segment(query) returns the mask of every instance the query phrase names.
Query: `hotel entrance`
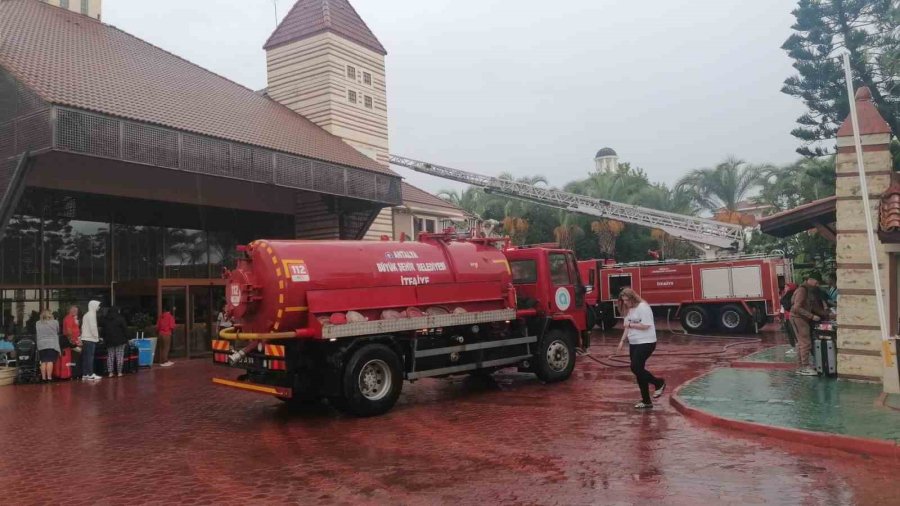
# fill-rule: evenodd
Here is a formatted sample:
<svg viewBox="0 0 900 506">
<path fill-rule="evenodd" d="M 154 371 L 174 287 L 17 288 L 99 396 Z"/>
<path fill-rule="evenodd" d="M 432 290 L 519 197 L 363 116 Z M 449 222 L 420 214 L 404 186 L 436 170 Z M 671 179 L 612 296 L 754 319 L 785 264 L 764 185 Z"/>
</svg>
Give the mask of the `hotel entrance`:
<svg viewBox="0 0 900 506">
<path fill-rule="evenodd" d="M 224 301 L 224 279 L 157 279 L 116 284 L 116 304 L 133 320 L 139 315 L 148 322 L 145 332 L 147 337 L 156 337 L 155 322 L 164 309 L 171 310 L 177 325 L 173 333 L 170 358 L 194 358 L 208 356 L 211 352 L 211 340 L 215 331 L 216 317 Z"/>
</svg>

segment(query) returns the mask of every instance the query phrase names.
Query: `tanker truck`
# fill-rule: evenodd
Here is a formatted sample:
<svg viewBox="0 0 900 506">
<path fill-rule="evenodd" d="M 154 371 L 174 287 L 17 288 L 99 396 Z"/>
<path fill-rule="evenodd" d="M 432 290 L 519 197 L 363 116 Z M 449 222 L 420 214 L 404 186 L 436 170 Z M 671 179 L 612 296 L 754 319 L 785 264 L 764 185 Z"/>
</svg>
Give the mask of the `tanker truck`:
<svg viewBox="0 0 900 506">
<path fill-rule="evenodd" d="M 546 384 L 568 379 L 574 367 L 577 347 L 589 347 L 584 294 L 575 257 L 571 251 L 552 247 L 512 247 L 506 238 L 462 238 L 450 230 L 437 234 L 420 234 L 418 241 L 307 241 L 257 240 L 244 247 L 234 269 L 225 271 L 227 312 L 235 325 L 222 331 L 212 344 L 214 364 L 244 371 L 238 378 L 213 378 L 218 385 L 274 396 L 292 405 L 327 400 L 342 411 L 359 416 L 380 415 L 393 407 L 405 381 L 465 374 L 488 374 L 508 366 L 536 374 Z"/>
</svg>

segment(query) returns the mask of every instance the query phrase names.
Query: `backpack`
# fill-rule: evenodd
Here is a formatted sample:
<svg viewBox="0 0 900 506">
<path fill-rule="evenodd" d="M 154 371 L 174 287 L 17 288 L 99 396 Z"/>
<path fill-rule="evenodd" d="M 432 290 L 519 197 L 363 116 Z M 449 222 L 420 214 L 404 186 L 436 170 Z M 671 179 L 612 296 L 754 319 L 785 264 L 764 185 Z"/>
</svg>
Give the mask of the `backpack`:
<svg viewBox="0 0 900 506">
<path fill-rule="evenodd" d="M 787 312 L 791 311 L 792 302 L 792 298 L 796 290 L 796 289 L 787 292 L 782 296 L 780 300 L 783 310 Z"/>
</svg>

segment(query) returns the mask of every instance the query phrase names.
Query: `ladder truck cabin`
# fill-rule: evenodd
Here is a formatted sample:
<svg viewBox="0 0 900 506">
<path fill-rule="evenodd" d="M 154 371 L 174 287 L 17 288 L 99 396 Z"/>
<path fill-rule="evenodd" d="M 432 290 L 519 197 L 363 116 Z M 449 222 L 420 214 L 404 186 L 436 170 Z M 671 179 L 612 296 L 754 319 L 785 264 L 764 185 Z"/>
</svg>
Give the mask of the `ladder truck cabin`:
<svg viewBox="0 0 900 506">
<path fill-rule="evenodd" d="M 619 317 L 613 303 L 622 287 L 631 287 L 660 312 L 679 318 L 687 331 L 705 330 L 715 326 L 727 332 L 740 332 L 763 325 L 778 314 L 778 296 L 785 279 L 791 279 L 791 261 L 775 254 L 768 257 L 740 255 L 744 245 L 743 226 L 713 220 L 687 216 L 632 205 L 628 205 L 495 177 L 487 176 L 399 156 L 390 155 L 390 163 L 423 173 L 480 187 L 485 191 L 589 216 L 659 229 L 696 247 L 705 260 L 608 265 L 602 259 L 580 262 L 581 277 L 587 284 L 588 324 L 601 323 L 607 328 L 614 326 Z"/>
<path fill-rule="evenodd" d="M 327 398 L 338 408 L 358 416 L 378 415 L 390 409 L 398 399 L 404 380 L 465 374 L 486 374 L 508 366 L 534 373 L 547 384 L 568 379 L 574 367 L 577 346 L 589 346 L 583 289 L 573 252 L 547 247 L 511 247 L 508 239 L 461 237 L 449 229 L 441 234 L 421 234 L 418 241 L 256 241 L 243 248 L 235 269 L 225 271 L 227 309 L 236 326 L 223 330 L 213 343 L 214 363 L 246 372 L 236 379 L 213 378 L 220 385 L 272 395 L 292 404 Z"/>
</svg>

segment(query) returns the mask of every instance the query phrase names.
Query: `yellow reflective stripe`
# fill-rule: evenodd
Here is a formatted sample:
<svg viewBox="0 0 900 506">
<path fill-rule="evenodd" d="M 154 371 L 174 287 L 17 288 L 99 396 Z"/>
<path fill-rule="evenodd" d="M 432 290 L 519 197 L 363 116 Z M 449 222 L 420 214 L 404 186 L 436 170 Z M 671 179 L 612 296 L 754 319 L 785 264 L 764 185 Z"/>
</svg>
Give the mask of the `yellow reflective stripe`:
<svg viewBox="0 0 900 506">
<path fill-rule="evenodd" d="M 308 307 L 302 306 L 298 307 L 288 307 L 283 310 L 286 312 L 303 312 L 308 311 Z"/>
<path fill-rule="evenodd" d="M 212 381 L 216 384 L 257 392 L 271 394 L 278 394 L 278 390 L 272 387 L 263 386 L 250 384 L 218 378 L 213 378 Z"/>
</svg>

